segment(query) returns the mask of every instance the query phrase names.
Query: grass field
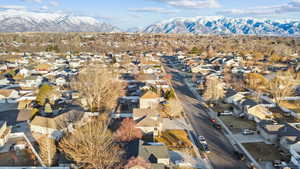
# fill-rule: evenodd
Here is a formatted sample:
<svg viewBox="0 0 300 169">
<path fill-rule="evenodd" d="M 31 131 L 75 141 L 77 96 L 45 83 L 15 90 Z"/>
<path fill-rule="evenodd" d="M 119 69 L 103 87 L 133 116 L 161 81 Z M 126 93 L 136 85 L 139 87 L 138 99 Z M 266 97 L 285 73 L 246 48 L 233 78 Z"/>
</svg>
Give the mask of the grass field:
<svg viewBox="0 0 300 169">
<path fill-rule="evenodd" d="M 245 119 L 237 118 L 233 116 L 220 116 L 220 118 L 224 123 L 226 126 L 232 129 L 256 129 L 256 125 L 254 121 L 247 120 Z"/>
<path fill-rule="evenodd" d="M 267 161 L 280 160 L 281 158 L 280 153 L 276 147 L 270 144 L 260 143 L 245 143 L 243 145 L 256 160 L 261 161 Z"/>
</svg>

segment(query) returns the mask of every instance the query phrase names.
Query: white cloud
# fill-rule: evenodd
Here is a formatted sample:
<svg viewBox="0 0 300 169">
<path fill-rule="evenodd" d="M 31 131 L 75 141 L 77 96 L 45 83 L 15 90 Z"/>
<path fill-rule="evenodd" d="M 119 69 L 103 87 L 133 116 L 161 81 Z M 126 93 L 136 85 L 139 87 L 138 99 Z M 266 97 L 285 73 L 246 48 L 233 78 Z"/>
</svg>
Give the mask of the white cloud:
<svg viewBox="0 0 300 169">
<path fill-rule="evenodd" d="M 221 6 L 218 1 L 219 0 L 151 0 L 154 1 L 162 2 L 175 7 L 190 8 L 220 8 Z"/>
<path fill-rule="evenodd" d="M 279 5 L 273 6 L 265 6 L 257 7 L 242 9 L 231 9 L 218 12 L 217 13 L 222 15 L 241 16 L 261 15 L 265 15 L 280 14 L 294 12 L 300 12 L 300 0 L 294 0 L 287 3 Z"/>
<path fill-rule="evenodd" d="M 44 1 L 42 0 L 21 0 L 24 1 L 29 2 L 42 3 Z"/>
<path fill-rule="evenodd" d="M 49 4 L 54 7 L 55 7 L 59 6 L 59 2 L 55 1 L 50 1 Z"/>
<path fill-rule="evenodd" d="M 0 5 L 0 9 L 17 9 L 18 10 L 27 8 L 25 6 L 13 5 Z"/>
<path fill-rule="evenodd" d="M 41 10 L 48 10 L 50 8 L 47 6 L 43 6 L 42 5 Z"/>
<path fill-rule="evenodd" d="M 170 10 L 163 8 L 155 8 L 157 7 L 151 8 L 147 8 L 147 7 L 145 8 L 133 8 L 127 9 L 131 12 L 135 12 L 146 13 L 160 13 L 167 14 L 176 13 L 179 11 L 175 10 Z"/>
</svg>

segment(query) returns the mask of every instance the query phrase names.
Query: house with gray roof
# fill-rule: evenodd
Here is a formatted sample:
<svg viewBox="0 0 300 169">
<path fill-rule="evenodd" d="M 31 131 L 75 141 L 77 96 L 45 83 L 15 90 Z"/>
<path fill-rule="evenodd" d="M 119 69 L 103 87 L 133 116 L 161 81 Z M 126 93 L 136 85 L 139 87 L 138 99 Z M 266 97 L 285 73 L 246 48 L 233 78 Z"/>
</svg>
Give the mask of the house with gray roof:
<svg viewBox="0 0 300 169">
<path fill-rule="evenodd" d="M 144 143 L 141 141 L 140 140 L 139 146 L 138 157 L 140 157 L 150 162 L 150 163 L 167 165 L 166 166 L 170 165 L 170 156 L 166 145 L 162 144 L 158 144 Z"/>
</svg>

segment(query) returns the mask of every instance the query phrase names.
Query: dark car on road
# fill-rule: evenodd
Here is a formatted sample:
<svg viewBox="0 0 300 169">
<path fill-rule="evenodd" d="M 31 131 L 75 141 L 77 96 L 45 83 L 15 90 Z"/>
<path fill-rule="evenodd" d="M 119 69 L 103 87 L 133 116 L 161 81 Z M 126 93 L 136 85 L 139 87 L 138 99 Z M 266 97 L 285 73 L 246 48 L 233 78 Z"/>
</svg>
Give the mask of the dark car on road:
<svg viewBox="0 0 300 169">
<path fill-rule="evenodd" d="M 234 153 L 235 157 L 239 160 L 244 160 L 245 158 L 244 154 L 238 151 L 234 151 Z"/>
<path fill-rule="evenodd" d="M 215 123 L 214 125 L 213 123 L 213 127 L 217 129 L 221 129 L 222 128 L 220 124 Z"/>
<path fill-rule="evenodd" d="M 210 121 L 213 127 L 217 129 L 221 129 L 221 125 L 217 123 L 216 119 L 210 119 Z"/>
</svg>

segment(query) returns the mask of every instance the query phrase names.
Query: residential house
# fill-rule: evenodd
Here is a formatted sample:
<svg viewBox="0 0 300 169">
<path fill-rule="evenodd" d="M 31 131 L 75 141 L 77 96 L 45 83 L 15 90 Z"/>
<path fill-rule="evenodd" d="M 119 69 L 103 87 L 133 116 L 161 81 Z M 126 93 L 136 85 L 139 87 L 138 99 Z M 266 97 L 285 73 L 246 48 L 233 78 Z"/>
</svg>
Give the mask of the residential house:
<svg viewBox="0 0 300 169">
<path fill-rule="evenodd" d="M 276 124 L 272 124 L 272 122 L 268 121 L 262 121 L 258 123 L 257 128 L 259 134 L 269 143 L 275 144 L 279 146 L 281 150 L 285 150 L 283 151 L 288 152 L 291 154 L 291 161 L 292 165 L 294 165 L 298 167 L 300 166 L 300 123 L 294 123 Z"/>
<path fill-rule="evenodd" d="M 20 83 L 20 86 L 29 87 L 38 87 L 42 82 L 43 78 L 40 76 L 29 76 L 25 78 L 24 81 L 25 82 Z"/>
<path fill-rule="evenodd" d="M 0 85 L 8 85 L 10 82 L 10 80 L 6 79 L 8 78 L 0 75 Z"/>
<path fill-rule="evenodd" d="M 136 80 L 147 83 L 151 84 L 155 84 L 157 82 L 158 78 L 159 77 L 154 74 L 139 74 L 136 76 Z"/>
<path fill-rule="evenodd" d="M 247 116 L 249 120 L 254 120 L 255 122 L 259 122 L 262 120 L 269 120 L 273 119 L 273 114 L 267 108 L 251 99 L 246 98 L 245 99 L 243 95 L 239 95 L 235 94 L 237 95 L 231 96 L 231 100 L 227 98 L 227 102 L 232 102 L 234 106 L 234 113 L 239 115 L 243 115 Z"/>
<path fill-rule="evenodd" d="M 268 121 L 264 120 L 257 123 L 257 130 L 260 135 L 268 142 L 274 144 L 276 144 L 278 140 L 278 136 L 280 128 L 281 128 L 285 125 L 283 124 L 273 124 L 273 122 L 272 121 Z"/>
<path fill-rule="evenodd" d="M 61 86 L 65 85 L 66 83 L 66 79 L 62 77 L 58 77 L 60 78 L 56 78 L 55 81 L 56 85 Z"/>
<path fill-rule="evenodd" d="M 232 89 L 228 89 L 226 92 L 225 98 L 224 101 L 229 104 L 232 104 L 237 105 L 238 103 L 238 101 L 243 100 L 241 99 L 245 98 L 244 92 L 238 92 Z"/>
<path fill-rule="evenodd" d="M 39 116 L 35 116 L 33 120 L 30 123 L 30 128 L 33 133 L 43 134 L 55 139 L 59 139 L 63 134 L 62 130 L 60 128 L 58 123 L 61 118 L 61 116 L 53 117 L 47 117 Z"/>
<path fill-rule="evenodd" d="M 280 141 L 280 145 L 283 150 L 288 150 L 286 151 L 294 150 L 298 152 L 300 152 L 300 123 L 286 123 L 284 127 L 280 128 L 279 133 Z"/>
<path fill-rule="evenodd" d="M 50 72 L 52 69 L 52 65 L 45 63 L 41 63 L 43 64 L 40 64 L 35 67 L 35 71 L 38 73 L 44 74 Z"/>
<path fill-rule="evenodd" d="M 141 109 L 156 108 L 159 104 L 161 100 L 161 97 L 157 94 L 149 90 L 140 97 L 140 107 Z"/>
<path fill-rule="evenodd" d="M 136 127 L 141 129 L 142 130 L 144 134 L 149 135 L 157 136 L 161 131 L 162 129 L 162 120 L 159 113 L 156 109 L 133 109 L 133 112 L 132 117 L 136 122 Z"/>
<path fill-rule="evenodd" d="M 142 140 L 141 142 L 140 140 L 139 146 L 138 157 L 140 157 L 151 163 L 158 164 L 162 164 L 167 166 L 170 165 L 170 156 L 168 152 L 167 146 L 163 145 L 165 144 L 152 143 L 154 144 L 148 143 L 143 144 Z"/>
<path fill-rule="evenodd" d="M 30 74 L 30 70 L 27 69 L 27 68 L 24 68 L 20 69 L 18 74 L 22 75 L 24 77 L 28 77 Z"/>
<path fill-rule="evenodd" d="M 20 122 L 29 122 L 35 114 L 33 110 L 31 109 L 23 109 L 19 110 L 17 117 L 17 120 L 15 121 Z"/>
<path fill-rule="evenodd" d="M 259 104 L 252 107 L 249 107 L 247 110 L 247 115 L 250 120 L 254 120 L 256 122 L 260 122 L 262 120 L 271 120 L 273 119 L 273 115 L 272 112 L 271 112 L 265 107 Z"/>
<path fill-rule="evenodd" d="M 0 147 L 4 146 L 8 139 L 8 137 L 10 133 L 11 130 L 7 125 L 6 121 L 0 121 Z"/>
<path fill-rule="evenodd" d="M 4 103 L 9 102 L 9 103 L 13 102 L 13 100 L 17 99 L 19 96 L 19 92 L 17 90 L 11 89 L 0 89 L 0 103 Z"/>
<path fill-rule="evenodd" d="M 0 67 L 0 71 L 6 71 L 8 68 L 6 64 L 1 64 Z"/>
</svg>

